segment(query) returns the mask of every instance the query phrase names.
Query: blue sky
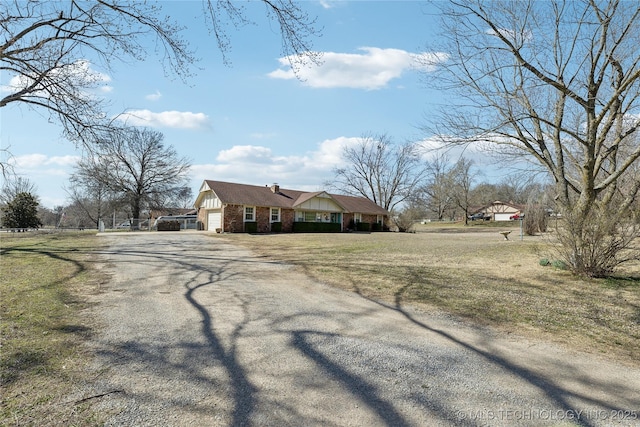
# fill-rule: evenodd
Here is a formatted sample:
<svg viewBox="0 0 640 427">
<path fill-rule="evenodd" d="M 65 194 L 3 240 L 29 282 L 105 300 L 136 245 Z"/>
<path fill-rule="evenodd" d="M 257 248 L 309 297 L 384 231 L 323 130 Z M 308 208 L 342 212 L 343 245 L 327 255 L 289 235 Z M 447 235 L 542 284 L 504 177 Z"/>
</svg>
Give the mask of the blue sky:
<svg viewBox="0 0 640 427">
<path fill-rule="evenodd" d="M 332 169 L 340 165 L 341 148 L 367 133 L 387 133 L 398 143 L 428 138 L 418 129 L 433 108 L 446 101 L 447 94 L 429 90 L 421 79 L 415 63 L 416 56 L 434 54 L 424 50 L 433 40 L 437 19 L 425 3 L 417 1 L 307 1 L 302 5 L 323 29 L 323 36 L 314 40 L 314 49 L 324 53 L 322 66 L 301 69 L 302 81 L 294 78 L 280 52 L 280 34 L 260 16 L 263 6 L 257 3 L 249 4 L 249 12 L 258 17 L 258 25 L 229 31 L 232 47 L 228 55 L 231 65 L 226 67 L 213 39 L 201 22 L 201 1 L 163 2 L 163 9 L 176 20 L 190 25 L 184 34 L 201 59 L 197 75 L 186 82 L 166 76 L 157 56 L 150 55 L 145 62 L 114 63 L 112 72 L 92 69 L 104 73 L 103 95 L 110 101 L 113 115 L 127 110 L 129 124 L 148 127 L 163 132 L 166 145 L 171 145 L 194 164 L 189 178 L 195 196 L 202 181 L 208 179 L 263 185 L 278 182 L 282 187 L 304 190 L 318 190 L 333 176 Z M 82 152 L 61 137 L 61 129 L 54 123 L 49 123 L 47 112 L 31 110 L 15 103 L 1 109 L 1 145 L 12 153 L 16 172 L 34 182 L 42 204 L 48 207 L 65 204 L 68 198 L 65 191 L 71 169 Z M 2 85 L 11 77 L 2 75 Z"/>
</svg>

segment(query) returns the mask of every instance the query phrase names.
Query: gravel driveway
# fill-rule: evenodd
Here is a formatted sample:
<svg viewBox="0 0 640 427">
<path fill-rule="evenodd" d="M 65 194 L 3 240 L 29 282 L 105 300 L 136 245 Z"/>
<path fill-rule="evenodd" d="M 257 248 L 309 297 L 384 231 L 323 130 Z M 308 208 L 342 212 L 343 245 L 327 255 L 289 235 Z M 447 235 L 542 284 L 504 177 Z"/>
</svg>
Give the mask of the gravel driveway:
<svg viewBox="0 0 640 427">
<path fill-rule="evenodd" d="M 387 306 L 310 280 L 291 266 L 267 261 L 222 239 L 209 237 L 204 233 L 132 233 L 104 234 L 110 248 L 101 256 L 112 279 L 96 297 L 90 314 L 98 327 L 90 345 L 96 356 L 91 366 L 96 381 L 78 387 L 76 399 L 88 398 L 104 412 L 110 415 L 107 426 L 358 426 L 585 425 L 640 425 L 640 369 L 615 365 L 588 355 L 569 353 L 554 345 L 506 336 L 457 321 L 447 315 Z"/>
</svg>

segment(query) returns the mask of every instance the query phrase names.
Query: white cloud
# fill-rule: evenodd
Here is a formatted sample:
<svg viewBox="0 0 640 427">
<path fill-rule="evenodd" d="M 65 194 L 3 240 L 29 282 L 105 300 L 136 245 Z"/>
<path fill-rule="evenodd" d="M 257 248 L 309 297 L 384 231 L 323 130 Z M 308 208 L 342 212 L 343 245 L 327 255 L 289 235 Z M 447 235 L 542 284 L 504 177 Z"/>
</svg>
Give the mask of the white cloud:
<svg viewBox="0 0 640 427">
<path fill-rule="evenodd" d="M 322 169 L 329 170 L 344 164 L 342 157 L 342 153 L 345 147 L 352 146 L 361 141 L 361 137 L 339 137 L 334 139 L 325 140 L 319 144 L 319 149 L 311 153 L 308 158 L 310 164 L 313 164 Z"/>
<path fill-rule="evenodd" d="M 322 188 L 322 183 L 333 178 L 333 169 L 343 164 L 341 157 L 343 147 L 356 143 L 361 138 L 351 137 L 341 137 L 320 142 L 316 149 L 300 155 L 293 155 L 279 156 L 274 154 L 272 149 L 267 147 L 250 145 L 236 146 L 221 151 L 216 158 L 216 163 L 194 165 L 191 169 L 193 181 L 193 186 L 197 188 L 203 180 L 208 179 L 227 181 L 257 185 L 265 185 L 276 182 L 285 188 L 314 191 Z"/>
<path fill-rule="evenodd" d="M 59 167 L 63 168 L 74 165 L 80 160 L 79 156 L 70 155 L 62 156 L 54 156 L 50 157 L 43 154 L 35 153 L 31 154 L 21 155 L 10 158 L 9 161 L 15 168 L 32 171 L 38 170 L 44 168 L 54 167 Z"/>
<path fill-rule="evenodd" d="M 132 110 L 128 112 L 120 115 L 116 118 L 132 126 L 160 127 L 190 129 L 209 129 L 211 125 L 209 117 L 203 113 L 198 113 L 174 111 L 166 111 L 157 113 L 149 110 Z"/>
<path fill-rule="evenodd" d="M 156 93 L 149 94 L 145 96 L 145 99 L 152 101 L 156 101 L 160 99 L 162 96 L 161 91 L 160 93 L 157 89 L 155 92 Z"/>
<path fill-rule="evenodd" d="M 272 161 L 272 154 L 270 148 L 258 146 L 246 145 L 244 146 L 235 146 L 230 149 L 221 151 L 216 158 L 217 161 L 225 163 L 243 163 L 247 164 L 260 163 L 266 163 Z"/>
<path fill-rule="evenodd" d="M 386 49 L 371 47 L 364 47 L 359 49 L 362 53 L 353 54 L 345 53 L 326 52 L 322 53 L 322 63 L 318 65 L 312 63 L 302 67 L 298 70 L 298 76 L 305 85 L 318 88 L 332 88 L 341 87 L 371 90 L 380 89 L 388 85 L 391 80 L 398 78 L 408 69 L 421 68 L 430 72 L 439 63 L 446 59 L 447 55 L 439 53 L 421 53 L 417 54 L 398 49 Z M 293 79 L 297 78 L 291 66 L 288 57 L 278 59 L 282 67 L 268 74 L 269 77 L 279 79 Z"/>
</svg>

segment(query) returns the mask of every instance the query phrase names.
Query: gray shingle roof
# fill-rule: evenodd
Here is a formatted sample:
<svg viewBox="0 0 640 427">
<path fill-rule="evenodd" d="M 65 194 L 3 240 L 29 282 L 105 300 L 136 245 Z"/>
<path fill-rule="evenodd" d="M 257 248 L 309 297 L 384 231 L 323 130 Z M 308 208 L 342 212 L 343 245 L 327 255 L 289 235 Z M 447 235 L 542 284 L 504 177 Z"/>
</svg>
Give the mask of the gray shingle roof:
<svg viewBox="0 0 640 427">
<path fill-rule="evenodd" d="M 275 194 L 269 186 L 258 186 L 217 181 L 209 180 L 205 180 L 206 184 L 217 196 L 223 204 L 234 204 L 267 207 L 293 208 L 323 192 L 306 192 L 281 188 Z M 367 198 L 330 194 L 337 204 L 343 207 L 347 212 L 368 214 L 387 215 L 390 213 Z"/>
</svg>

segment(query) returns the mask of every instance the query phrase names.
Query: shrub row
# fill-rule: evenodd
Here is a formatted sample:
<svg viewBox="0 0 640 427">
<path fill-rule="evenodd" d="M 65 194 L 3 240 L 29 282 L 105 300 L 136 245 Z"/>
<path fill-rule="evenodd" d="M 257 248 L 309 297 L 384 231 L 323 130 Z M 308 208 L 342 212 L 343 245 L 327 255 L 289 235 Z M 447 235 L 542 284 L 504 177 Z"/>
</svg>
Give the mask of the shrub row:
<svg viewBox="0 0 640 427">
<path fill-rule="evenodd" d="M 244 231 L 247 233 L 257 233 L 258 228 L 257 223 L 258 222 L 245 222 L 244 225 Z"/>
<path fill-rule="evenodd" d="M 180 222 L 178 221 L 162 221 L 157 224 L 157 230 L 160 231 L 180 231 Z"/>
</svg>

